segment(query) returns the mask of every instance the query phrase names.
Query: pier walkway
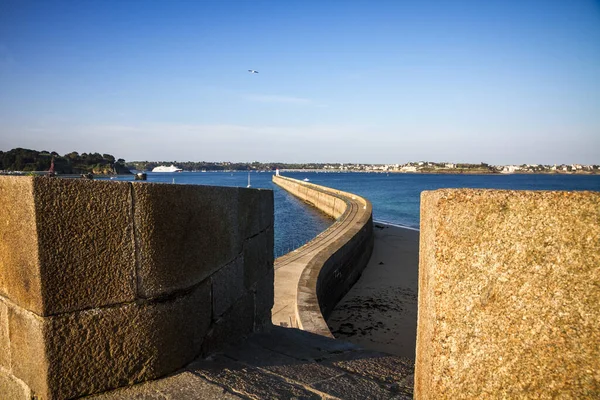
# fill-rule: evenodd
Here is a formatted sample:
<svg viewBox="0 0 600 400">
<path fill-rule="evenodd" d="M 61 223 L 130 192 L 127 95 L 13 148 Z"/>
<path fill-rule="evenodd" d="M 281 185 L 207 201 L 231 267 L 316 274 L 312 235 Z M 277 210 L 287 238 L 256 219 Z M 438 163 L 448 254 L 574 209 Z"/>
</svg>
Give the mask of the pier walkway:
<svg viewBox="0 0 600 400">
<path fill-rule="evenodd" d="M 274 183 L 336 219 L 331 226 L 305 245 L 276 259 L 274 263 L 275 276 L 274 281 L 274 305 L 272 309 L 272 323 L 277 326 L 294 327 L 325 336 L 333 337 L 327 326 L 325 319 L 337 303 L 359 278 L 370 257 L 373 246 L 372 217 L 372 205 L 368 200 L 353 194 L 281 176 L 273 176 Z"/>
</svg>

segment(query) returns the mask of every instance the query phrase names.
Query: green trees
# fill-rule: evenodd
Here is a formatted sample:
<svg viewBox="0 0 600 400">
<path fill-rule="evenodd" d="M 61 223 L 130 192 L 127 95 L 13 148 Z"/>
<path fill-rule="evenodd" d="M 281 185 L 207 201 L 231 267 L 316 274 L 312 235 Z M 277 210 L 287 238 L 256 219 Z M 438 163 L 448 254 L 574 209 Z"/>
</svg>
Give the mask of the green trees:
<svg viewBox="0 0 600 400">
<path fill-rule="evenodd" d="M 115 157 L 109 154 L 89 153 L 84 153 L 70 152 L 61 157 L 57 152 L 40 151 L 20 148 L 16 148 L 5 152 L 0 151 L 0 170 L 9 171 L 47 171 L 50 167 L 53 158 L 54 156 L 55 171 L 59 174 L 81 174 L 91 172 L 109 174 L 116 174 L 131 173 L 124 165 L 126 160 L 120 159 L 115 162 Z"/>
</svg>

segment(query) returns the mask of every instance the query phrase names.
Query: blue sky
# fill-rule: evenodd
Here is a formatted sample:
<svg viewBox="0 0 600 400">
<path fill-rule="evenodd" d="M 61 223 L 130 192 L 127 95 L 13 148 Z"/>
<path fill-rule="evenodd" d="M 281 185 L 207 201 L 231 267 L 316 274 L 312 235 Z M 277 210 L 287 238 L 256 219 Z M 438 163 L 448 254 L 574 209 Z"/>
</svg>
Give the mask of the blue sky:
<svg viewBox="0 0 600 400">
<path fill-rule="evenodd" d="M 523 163 L 600 163 L 600 2 L 583 0 L 543 1 L 384 1 L 321 0 L 235 1 L 52 1 L 0 0 L 0 150 L 22 147 L 43 150 L 109 153 L 128 160 L 167 160 L 402 163 L 421 160 L 454 162 Z M 248 74 L 247 69 L 258 69 L 259 74 Z"/>
</svg>

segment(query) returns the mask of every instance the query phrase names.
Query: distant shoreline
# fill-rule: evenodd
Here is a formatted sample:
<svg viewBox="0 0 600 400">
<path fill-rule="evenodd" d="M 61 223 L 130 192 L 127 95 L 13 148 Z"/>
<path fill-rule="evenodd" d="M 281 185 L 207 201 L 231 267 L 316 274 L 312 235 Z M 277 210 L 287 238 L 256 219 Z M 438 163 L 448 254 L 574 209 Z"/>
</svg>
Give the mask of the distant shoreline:
<svg viewBox="0 0 600 400">
<path fill-rule="evenodd" d="M 565 172 L 551 171 L 546 172 L 540 171 L 536 172 L 522 171 L 518 171 L 507 173 L 487 171 L 450 170 L 438 170 L 416 171 L 404 172 L 406 171 L 370 171 L 356 170 L 304 169 L 281 169 L 280 172 L 307 172 L 330 173 L 360 173 L 383 174 L 405 174 L 414 175 L 429 174 L 452 175 L 495 175 L 499 176 L 522 175 L 600 175 L 600 172 L 590 171 Z"/>
<path fill-rule="evenodd" d="M 343 170 L 319 169 L 279 169 L 281 173 L 287 172 L 306 173 L 352 173 L 375 174 L 395 174 L 418 175 L 491 175 L 500 176 L 523 175 L 558 175 L 562 176 L 569 175 L 575 175 L 579 176 L 586 175 L 600 175 L 600 171 L 578 171 L 574 172 L 554 171 L 543 172 L 543 171 L 532 172 L 528 171 L 517 171 L 509 173 L 486 171 L 453 170 L 442 170 L 404 171 Z M 184 170 L 176 173 L 231 173 L 235 172 L 246 173 L 275 173 L 275 170 L 223 170 L 191 171 Z M 49 171 L 16 171 L 0 170 L 0 175 L 46 175 Z M 135 173 L 132 171 L 151 173 L 151 171 L 145 171 L 131 170 L 131 173 L 107 174 L 103 174 L 95 173 L 94 176 L 128 176 Z M 56 176 L 63 177 L 67 177 L 80 175 L 78 172 L 71 174 L 56 174 Z"/>
</svg>

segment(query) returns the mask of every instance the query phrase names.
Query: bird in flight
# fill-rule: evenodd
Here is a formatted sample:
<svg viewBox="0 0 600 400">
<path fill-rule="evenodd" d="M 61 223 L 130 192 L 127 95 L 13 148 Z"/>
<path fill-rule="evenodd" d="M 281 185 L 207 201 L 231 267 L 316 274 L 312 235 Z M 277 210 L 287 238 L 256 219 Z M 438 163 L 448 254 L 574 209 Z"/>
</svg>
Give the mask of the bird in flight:
<svg viewBox="0 0 600 400">
<path fill-rule="evenodd" d="M 259 72 L 255 70 L 249 69 L 248 72 L 254 74 L 258 74 Z"/>
</svg>

